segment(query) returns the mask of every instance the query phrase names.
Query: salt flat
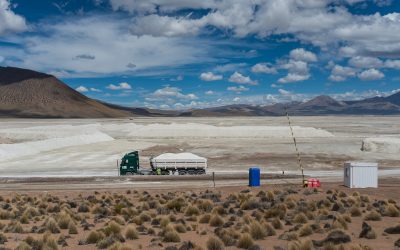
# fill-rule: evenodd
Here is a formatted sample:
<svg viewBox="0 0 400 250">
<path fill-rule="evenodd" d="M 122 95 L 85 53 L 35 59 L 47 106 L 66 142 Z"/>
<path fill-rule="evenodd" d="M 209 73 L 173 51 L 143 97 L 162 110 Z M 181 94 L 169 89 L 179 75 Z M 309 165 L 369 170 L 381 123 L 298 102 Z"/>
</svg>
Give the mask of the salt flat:
<svg viewBox="0 0 400 250">
<path fill-rule="evenodd" d="M 264 172 L 298 171 L 296 156 L 286 117 L 225 117 L 223 118 L 142 118 L 120 119 L 67 119 L 63 120 L 25 119 L 0 119 L 0 176 L 106 176 L 117 175 L 117 162 L 124 153 L 134 150 L 140 150 L 142 167 L 149 167 L 148 160 L 150 156 L 168 152 L 191 152 L 208 158 L 210 171 L 243 171 L 252 166 L 260 166 Z M 306 171 L 320 172 L 339 171 L 344 161 L 352 160 L 378 161 L 382 167 L 391 169 L 400 167 L 400 116 L 365 116 L 361 117 L 341 116 L 326 116 L 322 117 L 292 117 L 293 128 Z"/>
</svg>

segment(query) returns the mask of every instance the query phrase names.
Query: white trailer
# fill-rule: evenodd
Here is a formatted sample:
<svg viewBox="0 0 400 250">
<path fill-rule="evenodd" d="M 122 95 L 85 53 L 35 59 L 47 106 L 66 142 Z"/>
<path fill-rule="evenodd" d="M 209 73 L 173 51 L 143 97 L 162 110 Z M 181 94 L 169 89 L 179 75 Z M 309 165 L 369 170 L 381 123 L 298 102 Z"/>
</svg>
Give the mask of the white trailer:
<svg viewBox="0 0 400 250">
<path fill-rule="evenodd" d="M 344 185 L 351 188 L 378 188 L 378 163 L 356 162 L 346 162 L 344 165 Z"/>
<path fill-rule="evenodd" d="M 157 171 L 157 169 L 160 169 L 162 175 L 173 174 L 178 173 L 179 175 L 183 175 L 190 174 L 188 175 L 204 174 L 206 173 L 207 165 L 207 159 L 191 153 L 180 153 L 176 154 L 170 153 L 166 153 L 158 156 L 150 158 L 150 164 L 153 171 Z"/>
</svg>

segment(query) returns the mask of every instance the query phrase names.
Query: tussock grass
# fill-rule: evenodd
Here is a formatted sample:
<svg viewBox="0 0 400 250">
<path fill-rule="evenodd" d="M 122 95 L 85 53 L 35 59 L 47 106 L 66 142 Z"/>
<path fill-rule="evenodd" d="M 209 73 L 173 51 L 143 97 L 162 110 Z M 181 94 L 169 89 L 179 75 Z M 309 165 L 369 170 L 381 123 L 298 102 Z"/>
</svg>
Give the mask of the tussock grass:
<svg viewBox="0 0 400 250">
<path fill-rule="evenodd" d="M 262 224 L 266 236 L 272 236 L 276 235 L 276 231 L 275 230 L 270 224 L 265 222 L 265 223 Z"/>
<path fill-rule="evenodd" d="M 127 245 L 122 244 L 119 242 L 117 242 L 113 244 L 106 250 L 133 250 L 133 248 Z"/>
<path fill-rule="evenodd" d="M 78 234 L 78 231 L 76 226 L 74 222 L 70 221 L 68 225 L 68 233 L 71 234 Z"/>
<path fill-rule="evenodd" d="M 224 223 L 224 221 L 219 215 L 215 214 L 213 215 L 212 215 L 209 221 L 210 226 L 214 227 L 218 227 L 223 225 Z"/>
<path fill-rule="evenodd" d="M 31 250 L 32 248 L 29 244 L 24 241 L 21 241 L 16 248 L 16 250 Z"/>
<path fill-rule="evenodd" d="M 263 228 L 259 222 L 255 221 L 250 224 L 250 235 L 251 235 L 253 239 L 257 240 L 264 239 L 266 235 L 266 234 Z"/>
<path fill-rule="evenodd" d="M 174 230 L 167 230 L 169 231 L 165 232 L 163 239 L 164 242 L 179 242 L 181 241 L 178 233 Z"/>
<path fill-rule="evenodd" d="M 384 214 L 386 215 L 384 216 L 394 217 L 398 217 L 400 216 L 400 212 L 395 205 L 391 204 L 389 204 L 385 209 Z"/>
<path fill-rule="evenodd" d="M 382 219 L 380 214 L 376 211 L 374 210 L 372 211 L 366 215 L 365 215 L 364 219 L 367 221 L 380 221 Z"/>
<path fill-rule="evenodd" d="M 215 237 L 209 237 L 206 243 L 207 250 L 223 250 L 225 249 L 224 244 L 221 240 Z"/>
<path fill-rule="evenodd" d="M 103 238 L 104 240 L 104 234 L 100 233 L 102 232 L 95 231 L 91 231 L 87 237 L 86 239 L 86 243 L 89 244 L 95 244 L 102 240 Z"/>
<path fill-rule="evenodd" d="M 305 214 L 303 213 L 299 213 L 293 218 L 293 222 L 300 224 L 308 223 L 307 222 L 308 220 Z"/>
<path fill-rule="evenodd" d="M 291 242 L 289 243 L 288 250 L 313 250 L 315 249 L 311 240 L 302 240 L 304 241 L 299 241 Z"/>
<path fill-rule="evenodd" d="M 245 233 L 241 235 L 238 241 L 237 246 L 238 248 L 247 249 L 248 249 L 254 245 L 254 241 L 249 233 Z"/>
<path fill-rule="evenodd" d="M 204 215 L 200 217 L 199 222 L 200 223 L 204 224 L 208 224 L 210 220 L 211 216 L 210 214 L 204 214 Z"/>
<path fill-rule="evenodd" d="M 274 218 L 271 222 L 272 225 L 274 229 L 282 229 L 283 227 L 281 220 L 278 218 Z"/>
<path fill-rule="evenodd" d="M 188 206 L 185 212 L 185 215 L 188 216 L 192 216 L 196 215 L 196 216 L 200 214 L 200 212 L 198 208 L 194 206 Z"/>
<path fill-rule="evenodd" d="M 175 230 L 179 233 L 186 233 L 187 231 L 186 227 L 183 225 L 181 224 L 177 224 L 174 226 Z"/>
<path fill-rule="evenodd" d="M 106 227 L 105 226 L 103 230 L 106 236 L 115 235 L 116 235 L 120 234 L 121 230 L 121 228 L 115 221 L 111 221 L 111 223 L 110 221 Z"/>
<path fill-rule="evenodd" d="M 137 231 L 134 227 L 130 226 L 126 229 L 125 234 L 125 238 L 129 240 L 139 239 L 138 238 L 138 233 Z"/>
<path fill-rule="evenodd" d="M 358 207 L 354 206 L 350 208 L 350 213 L 352 217 L 359 217 L 363 214 L 362 213 L 360 209 Z"/>
</svg>

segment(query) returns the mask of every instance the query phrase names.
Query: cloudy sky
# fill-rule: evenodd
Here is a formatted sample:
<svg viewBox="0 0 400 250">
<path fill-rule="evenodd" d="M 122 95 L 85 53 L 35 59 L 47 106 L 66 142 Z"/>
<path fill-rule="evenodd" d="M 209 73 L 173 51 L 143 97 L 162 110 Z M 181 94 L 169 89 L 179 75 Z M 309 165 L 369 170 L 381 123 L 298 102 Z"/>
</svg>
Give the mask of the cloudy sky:
<svg viewBox="0 0 400 250">
<path fill-rule="evenodd" d="M 235 103 L 262 104 L 295 100 L 305 100 L 321 94 L 327 94 L 339 99 L 354 99 L 378 95 L 387 95 L 400 89 L 400 1 L 392 0 L 154 0 L 0 0 L 0 65 L 28 68 L 56 75 L 73 88 L 93 98 L 124 105 L 171 109 L 217 106 Z"/>
</svg>

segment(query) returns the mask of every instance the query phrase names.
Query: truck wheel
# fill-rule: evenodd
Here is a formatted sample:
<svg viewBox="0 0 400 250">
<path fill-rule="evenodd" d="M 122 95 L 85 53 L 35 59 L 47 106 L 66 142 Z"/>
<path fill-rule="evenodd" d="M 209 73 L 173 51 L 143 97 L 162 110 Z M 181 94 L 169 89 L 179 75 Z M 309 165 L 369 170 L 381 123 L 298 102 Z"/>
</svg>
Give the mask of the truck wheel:
<svg viewBox="0 0 400 250">
<path fill-rule="evenodd" d="M 196 175 L 197 174 L 195 170 L 189 170 L 188 173 L 190 175 Z"/>
<path fill-rule="evenodd" d="M 182 171 L 179 171 L 179 175 L 185 175 L 188 173 L 184 170 L 180 170 Z"/>
</svg>

